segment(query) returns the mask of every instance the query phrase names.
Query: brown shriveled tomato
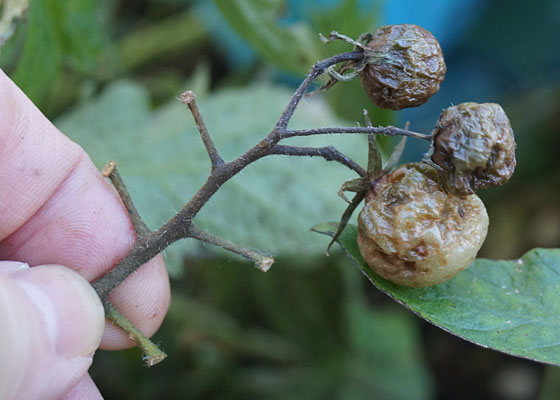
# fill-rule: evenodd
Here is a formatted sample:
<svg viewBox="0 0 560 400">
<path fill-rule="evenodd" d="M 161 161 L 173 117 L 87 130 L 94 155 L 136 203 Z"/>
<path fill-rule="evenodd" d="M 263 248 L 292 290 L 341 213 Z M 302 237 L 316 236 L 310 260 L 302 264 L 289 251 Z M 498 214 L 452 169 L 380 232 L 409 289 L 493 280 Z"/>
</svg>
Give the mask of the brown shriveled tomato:
<svg viewBox="0 0 560 400">
<path fill-rule="evenodd" d="M 445 79 L 446 67 L 441 48 L 435 37 L 428 31 L 416 25 L 403 24 L 379 27 L 373 34 L 373 36 L 366 46 L 366 56 L 368 60 L 368 64 L 361 74 L 362 85 L 373 102 L 380 107 L 396 110 L 418 106 L 424 103 L 439 90 L 440 83 Z"/>
<path fill-rule="evenodd" d="M 501 106 L 493 103 L 486 103 L 480 104 L 470 102 L 447 108 L 440 117 L 433 131 L 433 153 L 431 158 L 433 162 L 442 168 L 441 176 L 444 186 L 454 194 L 473 194 L 479 189 L 502 185 L 508 181 L 513 174 L 516 164 L 515 151 L 516 145 L 512 128 L 509 120 Z"/>
<path fill-rule="evenodd" d="M 488 222 L 487 212 L 480 198 L 475 195 L 457 196 L 444 191 L 436 180 L 435 171 L 430 167 L 420 164 L 406 164 L 374 182 L 366 197 L 365 205 L 359 216 L 358 233 L 358 243 L 361 254 L 372 269 L 381 276 L 397 284 L 415 287 L 426 287 L 444 282 L 469 266 L 473 261 L 487 234 Z"/>
</svg>

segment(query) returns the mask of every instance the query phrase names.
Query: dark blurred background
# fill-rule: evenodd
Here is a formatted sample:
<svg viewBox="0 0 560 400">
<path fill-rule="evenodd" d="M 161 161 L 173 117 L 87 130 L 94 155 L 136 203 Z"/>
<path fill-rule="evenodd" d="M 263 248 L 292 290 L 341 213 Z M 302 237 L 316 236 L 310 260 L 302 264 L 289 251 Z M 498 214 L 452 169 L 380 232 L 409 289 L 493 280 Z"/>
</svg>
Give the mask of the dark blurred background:
<svg viewBox="0 0 560 400">
<path fill-rule="evenodd" d="M 560 168 L 558 163 L 560 99 L 560 2 L 552 0 L 533 1 L 431 0 L 217 0 L 213 1 L 161 0 L 120 1 L 114 0 L 32 0 L 27 20 L 0 52 L 0 65 L 62 130 L 81 144 L 99 165 L 123 152 L 121 163 L 149 223 L 163 223 L 165 215 L 153 214 L 152 208 L 173 212 L 196 186 L 179 193 L 172 185 L 177 174 L 201 182 L 208 170 L 194 166 L 185 172 L 172 162 L 172 153 L 181 151 L 172 135 L 193 124 L 185 110 L 178 109 L 172 99 L 187 88 L 195 89 L 210 128 L 237 132 L 251 144 L 266 134 L 293 90 L 314 62 L 350 48 L 342 43 L 321 44 L 317 34 L 336 30 L 352 37 L 386 24 L 415 23 L 429 30 L 440 40 L 449 70 L 439 93 L 419 108 L 392 113 L 375 108 L 363 93 L 358 81 L 340 85 L 308 101 L 297 123 L 315 126 L 363 121 L 362 109 L 367 108 L 375 124 L 403 125 L 409 120 L 411 129 L 429 134 L 442 109 L 466 101 L 501 103 L 516 130 L 518 166 L 512 180 L 504 187 L 480 193 L 487 206 L 492 224 L 480 257 L 516 258 L 532 247 L 560 247 Z M 305 160 L 289 175 L 282 163 L 265 165 L 237 178 L 230 195 L 217 196 L 218 206 L 202 219 L 204 226 L 249 245 L 276 253 L 278 261 L 266 275 L 228 254 L 195 244 L 167 254 L 172 276 L 173 303 L 169 315 L 155 338 L 170 355 L 163 363 L 149 369 L 142 367 L 139 350 L 97 353 L 91 373 L 106 399 L 517 399 L 560 399 L 560 370 L 469 344 L 424 322 L 374 289 L 339 252 L 324 258 L 326 240 L 305 232 L 292 241 L 288 238 L 323 220 L 336 220 L 343 205 L 329 185 L 338 186 L 343 182 L 319 160 Z M 164 176 L 143 180 L 147 172 L 136 167 L 148 159 L 167 160 Z M 249 145 L 224 131 L 220 147 L 232 146 L 232 157 Z M 409 140 L 403 161 L 418 161 L 427 148 Z M 139 125 L 147 125 L 144 135 L 162 131 L 160 139 L 133 139 Z M 308 207 L 319 213 L 297 218 L 290 215 Z M 193 140 L 194 157 L 203 160 L 203 147 Z M 360 154 L 364 141 L 358 137 L 349 151 Z M 306 175 L 318 186 L 297 186 Z M 379 143 L 386 152 L 395 144 L 386 138 Z M 243 205 L 227 207 L 241 197 Z M 138 157 L 140 151 L 148 151 L 146 159 Z"/>
</svg>

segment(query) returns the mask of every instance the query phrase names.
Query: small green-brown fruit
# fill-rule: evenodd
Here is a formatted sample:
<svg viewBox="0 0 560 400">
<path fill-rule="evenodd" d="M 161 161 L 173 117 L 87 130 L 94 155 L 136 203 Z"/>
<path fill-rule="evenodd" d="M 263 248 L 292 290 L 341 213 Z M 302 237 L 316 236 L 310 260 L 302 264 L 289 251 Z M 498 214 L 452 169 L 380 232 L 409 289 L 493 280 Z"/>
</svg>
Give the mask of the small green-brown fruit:
<svg viewBox="0 0 560 400">
<path fill-rule="evenodd" d="M 366 56 L 369 60 L 367 65 L 361 74 L 362 85 L 373 102 L 380 107 L 395 110 L 418 106 L 424 103 L 439 90 L 440 83 L 445 79 L 446 67 L 441 48 L 436 38 L 428 31 L 416 25 L 402 24 L 396 25 L 382 26 L 375 31 L 372 38 L 366 45 Z"/>
<path fill-rule="evenodd" d="M 470 102 L 447 108 L 440 117 L 433 131 L 433 148 L 432 161 L 442 168 L 441 176 L 443 185 L 453 193 L 461 195 L 474 193 L 479 189 L 502 185 L 508 181 L 512 175 L 516 166 L 514 134 L 509 120 L 501 106 L 493 103 L 486 103 L 480 104 Z"/>
<path fill-rule="evenodd" d="M 441 283 L 448 280 L 471 264 L 480 248 L 487 234 L 488 222 L 487 212 L 480 198 L 475 195 L 457 196 L 443 190 L 437 182 L 434 169 L 422 164 L 406 164 L 374 182 L 366 197 L 365 205 L 358 218 L 358 243 L 361 254 L 371 268 L 379 275 L 397 284 L 415 287 L 425 287 Z"/>
</svg>

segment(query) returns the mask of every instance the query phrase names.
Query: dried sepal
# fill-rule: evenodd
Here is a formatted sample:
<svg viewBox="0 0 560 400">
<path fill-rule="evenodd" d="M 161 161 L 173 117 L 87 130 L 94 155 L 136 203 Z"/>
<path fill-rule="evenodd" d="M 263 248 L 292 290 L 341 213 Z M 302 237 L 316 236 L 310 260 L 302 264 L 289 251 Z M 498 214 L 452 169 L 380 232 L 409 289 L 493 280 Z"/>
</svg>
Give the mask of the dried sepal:
<svg viewBox="0 0 560 400">
<path fill-rule="evenodd" d="M 395 167 L 401 158 L 405 148 L 407 140 L 407 136 L 403 136 L 399 143 L 396 145 L 394 149 L 386 163 L 384 167 L 383 172 L 387 173 Z"/>
<path fill-rule="evenodd" d="M 336 232 L 333 234 L 332 238 L 327 247 L 326 255 L 329 255 L 329 251 L 331 246 L 336 242 L 338 238 L 344 230 L 348 222 L 354 211 L 365 197 L 366 191 L 362 189 L 362 191 L 356 193 L 356 194 L 345 210 L 338 225 Z"/>
</svg>

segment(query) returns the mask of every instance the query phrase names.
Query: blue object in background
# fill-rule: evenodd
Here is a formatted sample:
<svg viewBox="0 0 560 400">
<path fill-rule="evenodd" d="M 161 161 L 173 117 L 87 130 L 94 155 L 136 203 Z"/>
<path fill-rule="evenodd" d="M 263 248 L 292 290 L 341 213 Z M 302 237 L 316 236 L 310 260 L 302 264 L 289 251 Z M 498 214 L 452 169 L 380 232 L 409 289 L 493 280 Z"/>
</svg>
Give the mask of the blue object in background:
<svg viewBox="0 0 560 400">
<path fill-rule="evenodd" d="M 381 10 L 380 25 L 400 24 L 405 23 L 420 25 L 434 34 L 443 46 L 451 45 L 462 37 L 464 32 L 476 18 L 485 3 L 480 0 L 388 0 L 384 1 L 376 0 L 357 0 L 360 8 L 364 13 L 373 10 Z M 334 8 L 345 0 L 286 0 L 289 7 L 289 16 L 294 20 L 311 20 L 313 14 L 319 9 L 326 10 Z"/>
<path fill-rule="evenodd" d="M 419 25 L 428 30 L 436 37 L 445 51 L 446 47 L 452 47 L 457 41 L 462 39 L 464 34 L 488 2 L 484 2 L 480 0 L 457 0 L 453 1 L 445 0 L 389 0 L 385 2 L 383 14 L 383 24 L 398 24 L 407 23 Z"/>
</svg>

